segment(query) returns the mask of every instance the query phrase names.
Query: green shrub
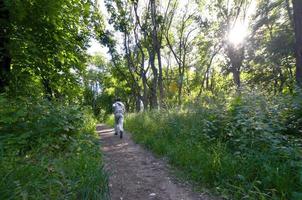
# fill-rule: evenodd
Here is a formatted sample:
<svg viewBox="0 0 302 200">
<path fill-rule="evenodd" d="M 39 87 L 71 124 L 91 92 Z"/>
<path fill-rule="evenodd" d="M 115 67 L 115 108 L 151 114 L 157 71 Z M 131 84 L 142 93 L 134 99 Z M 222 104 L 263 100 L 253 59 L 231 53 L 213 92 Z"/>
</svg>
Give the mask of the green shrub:
<svg viewBox="0 0 302 200">
<path fill-rule="evenodd" d="M 113 115 L 109 115 L 106 120 L 105 123 L 111 126 L 114 126 L 114 122 L 115 124 L 114 119 L 114 115 L 112 114 Z"/>
<path fill-rule="evenodd" d="M 102 156 L 99 150 L 98 138 L 95 134 L 95 126 L 96 122 L 89 111 L 78 106 L 74 105 L 64 105 L 54 102 L 40 101 L 31 99 L 13 100 L 0 96 L 1 105 L 6 105 L 0 108 L 0 176 L 2 177 L 0 181 L 0 195 L 1 199 L 108 199 L 107 175 L 103 172 Z"/>
<path fill-rule="evenodd" d="M 161 112 L 153 112 L 130 115 L 126 120 L 126 128 L 133 133 L 134 139 L 159 155 L 167 156 L 171 164 L 184 171 L 187 176 L 201 185 L 214 189 L 222 195 L 231 199 L 301 199 L 302 191 L 302 173 L 301 148 L 298 147 L 301 139 L 287 134 L 288 130 L 288 116 L 297 111 L 292 108 L 292 100 L 287 97 L 280 97 L 273 99 L 257 93 L 245 93 L 238 97 L 227 100 L 216 99 L 207 104 L 191 106 L 184 111 Z"/>
</svg>

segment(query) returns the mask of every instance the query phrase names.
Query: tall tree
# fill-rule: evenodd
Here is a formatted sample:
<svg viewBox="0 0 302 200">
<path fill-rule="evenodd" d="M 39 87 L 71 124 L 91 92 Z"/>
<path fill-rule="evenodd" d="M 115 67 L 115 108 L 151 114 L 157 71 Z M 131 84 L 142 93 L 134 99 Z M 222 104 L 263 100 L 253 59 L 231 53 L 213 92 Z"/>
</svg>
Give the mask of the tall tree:
<svg viewBox="0 0 302 200">
<path fill-rule="evenodd" d="M 154 55 L 156 55 L 158 63 L 158 85 L 160 93 L 159 106 L 162 107 L 163 99 L 163 90 L 162 71 L 161 52 L 161 46 L 158 35 L 159 29 L 158 19 L 157 12 L 157 8 L 156 1 L 154 0 L 150 0 L 150 7 L 152 26 L 152 40 Z"/>
<path fill-rule="evenodd" d="M 302 1 L 300 0 L 293 0 L 294 19 L 294 24 L 296 43 L 296 79 L 297 83 L 301 88 L 302 84 Z"/>
<path fill-rule="evenodd" d="M 142 64 L 145 60 L 145 54 L 139 55 L 142 51 L 137 51 L 137 47 L 141 49 L 142 47 L 138 38 L 137 31 L 138 22 L 133 24 L 134 20 L 138 20 L 132 11 L 133 7 L 136 7 L 132 5 L 138 4 L 136 2 L 132 2 L 127 0 L 122 1 L 106 0 L 106 6 L 110 16 L 109 24 L 110 23 L 113 25 L 116 31 L 120 32 L 123 36 L 123 44 L 122 46 L 125 51 L 121 53 L 122 61 L 112 55 L 112 59 L 119 70 L 120 74 L 127 79 L 129 87 L 131 87 L 132 94 L 136 102 L 138 112 L 140 109 L 140 102 L 146 99 L 145 86 L 146 80 L 144 68 Z M 124 60 L 126 64 L 127 72 L 121 70 L 117 62 L 124 62 Z M 109 44 L 105 44 L 111 41 L 107 39 L 104 44 L 108 45 L 111 54 L 115 52 L 115 46 L 110 46 Z M 141 86 L 141 81 L 143 81 L 143 85 L 144 89 Z M 141 95 L 143 89 L 144 91 L 145 95 Z"/>
<path fill-rule="evenodd" d="M 256 11 L 252 21 L 252 31 L 251 35 L 248 39 L 247 52 L 247 70 L 249 78 L 249 84 L 252 85 L 256 84 L 266 88 L 270 88 L 269 92 L 276 93 L 286 91 L 292 91 L 294 84 L 294 70 L 295 66 L 294 53 L 294 33 L 291 18 L 292 14 L 291 6 L 282 0 L 272 1 L 262 0 L 258 2 Z"/>
<path fill-rule="evenodd" d="M 170 25 L 168 25 L 167 29 L 165 33 L 165 37 L 168 45 L 168 47 L 172 53 L 176 62 L 178 66 L 178 105 L 180 106 L 182 103 L 183 88 L 185 76 L 185 73 L 188 67 L 188 61 L 187 59 L 188 55 L 192 50 L 193 49 L 189 47 L 193 45 L 192 41 L 194 40 L 194 31 L 196 31 L 196 27 L 193 22 L 195 16 L 195 12 L 189 12 L 189 2 L 185 7 L 185 9 L 181 18 L 177 23 L 177 27 L 175 27 L 176 31 L 176 33 L 172 34 L 170 32 Z M 176 36 L 174 44 L 172 42 L 170 37 L 173 35 L 174 35 Z M 174 16 L 174 14 L 173 14 L 170 19 L 171 20 L 169 24 L 173 22 L 172 21 Z M 174 4 L 173 8 L 176 9 L 176 5 Z"/>
<path fill-rule="evenodd" d="M 148 40 L 147 34 L 141 23 L 141 18 L 139 17 L 138 10 L 138 0 L 133 2 L 133 6 L 135 22 L 135 27 L 133 31 L 135 40 L 136 46 L 139 50 L 138 55 L 140 52 L 140 76 L 142 80 L 143 91 L 142 100 L 144 107 L 144 109 L 148 108 L 149 103 L 148 92 L 149 94 L 148 89 L 150 88 L 148 84 L 147 74 L 149 70 L 149 67 L 145 68 L 145 59 L 147 56 L 145 52 L 145 45 L 149 45 L 148 44 L 147 38 Z M 144 20 L 146 24 L 146 22 L 147 18 L 145 16 Z M 140 37 L 141 35 L 141 39 L 139 39 Z"/>
<path fill-rule="evenodd" d="M 237 1 L 233 1 L 230 4 L 229 0 L 218 6 L 220 11 L 220 13 L 223 19 L 226 24 L 224 25 L 226 26 L 225 33 L 224 35 L 228 35 L 238 24 L 239 23 L 243 23 L 245 19 L 248 5 L 249 5 L 249 1 L 247 0 L 241 0 Z M 229 41 L 223 41 L 226 43 L 225 48 L 226 54 L 229 59 L 229 70 L 233 75 L 233 80 L 235 85 L 238 91 L 241 87 L 241 70 L 244 58 L 245 58 L 245 45 L 243 44 L 233 44 Z"/>
<path fill-rule="evenodd" d="M 9 85 L 10 67 L 11 62 L 11 58 L 9 50 L 9 25 L 10 23 L 9 10 L 7 7 L 5 0 L 0 0 L 0 27 L 1 25 L 0 32 L 0 93 L 4 92 L 6 87 Z"/>
</svg>

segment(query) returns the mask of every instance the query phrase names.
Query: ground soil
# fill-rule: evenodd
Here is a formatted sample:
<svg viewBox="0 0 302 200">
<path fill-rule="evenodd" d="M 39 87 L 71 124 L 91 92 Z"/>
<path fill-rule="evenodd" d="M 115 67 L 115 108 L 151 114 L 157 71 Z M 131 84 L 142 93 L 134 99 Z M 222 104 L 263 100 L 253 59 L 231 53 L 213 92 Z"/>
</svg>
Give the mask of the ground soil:
<svg viewBox="0 0 302 200">
<path fill-rule="evenodd" d="M 101 138 L 101 147 L 104 156 L 105 168 L 109 175 L 109 181 L 110 195 L 112 200 L 146 200 L 150 199 L 157 200 L 211 200 L 215 199 L 204 193 L 193 192 L 190 184 L 184 181 L 177 180 L 171 172 L 171 169 L 164 159 L 157 158 L 150 152 L 134 142 L 129 134 L 125 133 L 123 139 L 120 139 L 119 136 L 114 135 L 114 130 L 104 125 L 98 125 L 97 130 Z"/>
</svg>

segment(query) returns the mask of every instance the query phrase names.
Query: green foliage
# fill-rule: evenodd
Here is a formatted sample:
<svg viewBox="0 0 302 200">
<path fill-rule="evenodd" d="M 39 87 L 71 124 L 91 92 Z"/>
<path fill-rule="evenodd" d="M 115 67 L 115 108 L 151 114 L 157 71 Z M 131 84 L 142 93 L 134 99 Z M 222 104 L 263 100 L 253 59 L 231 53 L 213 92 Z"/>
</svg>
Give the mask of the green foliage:
<svg viewBox="0 0 302 200">
<path fill-rule="evenodd" d="M 0 18 L 0 54 L 1 69 L 0 74 L 0 175 L 0 199 L 104 199 L 108 198 L 107 178 L 103 168 L 101 153 L 99 151 L 98 139 L 94 133 L 96 122 L 89 110 L 82 105 L 84 89 L 83 81 L 87 65 L 87 57 L 86 52 L 90 38 L 103 30 L 102 19 L 94 0 L 58 0 L 54 1 L 42 0 L 2 0 L 0 4 L 1 13 Z M 3 58 L 7 58 L 4 67 Z"/>
<path fill-rule="evenodd" d="M 1 97 L 1 104 L 6 106 L 1 107 L 1 139 L 6 142 L 3 144 L 4 148 L 13 149 L 23 151 L 29 150 L 36 147 L 40 141 L 46 138 L 50 140 L 55 139 L 55 144 L 50 141 L 50 145 L 64 145 L 69 137 L 78 136 L 81 131 L 81 127 L 85 122 L 83 111 L 77 106 L 64 106 L 54 102 L 52 103 L 45 101 L 38 101 L 34 99 L 28 99 L 26 98 L 14 101 Z"/>
<path fill-rule="evenodd" d="M 5 199 L 106 199 L 108 194 L 107 175 L 104 173 L 101 154 L 99 150 L 98 138 L 94 134 L 95 126 L 96 122 L 88 110 L 71 105 L 68 106 L 58 103 L 26 98 L 17 100 L 9 99 L 0 95 L 1 108 L 0 106 L 0 152 L 1 156 L 0 163 L 0 176 L 3 177 L 0 182 L 0 196 Z"/>
<path fill-rule="evenodd" d="M 37 0 L 31 1 L 27 0 L 23 1 L 10 1 L 4 0 L 4 7 L 8 10 L 9 16 L 9 25 L 6 32 L 5 38 L 9 38 L 9 49 L 11 60 L 10 76 L 11 80 L 9 90 L 12 95 L 23 95 L 34 94 L 34 96 L 40 96 L 44 94 L 48 98 L 59 98 L 62 100 L 79 101 L 78 94 L 82 90 L 80 83 L 85 67 L 87 44 L 90 38 L 93 34 L 93 29 L 102 29 L 100 14 L 92 1 L 85 1 L 81 0 L 69 1 L 62 0 L 54 1 Z"/>
<path fill-rule="evenodd" d="M 114 119 L 114 115 L 112 114 L 113 115 L 109 115 L 105 122 L 107 122 L 105 123 L 111 126 L 114 126 L 115 120 Z"/>
<path fill-rule="evenodd" d="M 301 89 L 294 94 L 291 103 L 291 109 L 288 109 L 287 113 L 286 111 L 287 124 L 286 122 L 287 128 L 287 133 L 290 134 L 302 135 L 302 93 Z"/>
<path fill-rule="evenodd" d="M 118 73 L 112 73 L 115 79 L 121 78 L 126 81 L 127 89 L 131 87 L 130 94 L 126 98 L 130 108 L 134 111 L 136 100 L 141 100 L 146 108 L 157 108 L 151 105 L 151 100 L 157 99 L 161 108 L 175 107 L 176 101 L 181 106 L 209 92 L 215 95 L 221 92 L 233 92 L 238 86 L 242 89 L 260 87 L 265 91 L 272 94 L 293 93 L 295 85 L 295 66 L 293 18 L 293 6 L 291 0 L 261 0 L 257 1 L 247 0 L 234 1 L 220 0 L 208 0 L 183 2 L 179 1 L 155 2 L 153 14 L 150 2 L 125 0 L 105 0 L 105 6 L 108 12 L 108 23 L 113 26 L 114 30 L 108 29 L 100 35 L 99 40 L 108 47 L 112 62 L 115 69 Z M 239 34 L 231 40 L 233 33 Z M 160 51 L 155 54 L 158 45 Z M 103 83 L 106 87 L 109 83 Z M 153 26 L 156 21 L 157 25 Z"/>
<path fill-rule="evenodd" d="M 250 84 L 256 84 L 264 86 L 262 87 L 274 88 L 274 90 L 268 90 L 268 92 L 281 92 L 284 90 L 288 92 L 288 90 L 292 91 L 294 87 L 294 55 L 294 41 L 293 26 L 290 19 L 291 15 L 290 7 L 286 10 L 286 1 L 264 1 L 262 0 L 258 2 L 257 11 L 251 26 L 254 34 L 249 41 L 248 49 L 249 59 L 248 57 L 249 66 L 246 71 L 248 72 L 248 79 Z M 280 12 L 281 9 L 285 12 Z"/>
<path fill-rule="evenodd" d="M 257 93 L 247 93 L 240 96 L 227 99 L 223 98 L 213 98 L 203 99 L 202 104 L 189 107 L 183 111 L 177 111 L 163 113 L 155 112 L 132 115 L 126 119 L 126 128 L 132 132 L 135 140 L 160 155 L 168 157 L 170 163 L 185 172 L 188 177 L 201 185 L 212 188 L 223 196 L 233 199 L 296 199 L 302 192 L 301 170 L 302 170 L 300 138 L 284 134 L 287 130 L 289 113 L 295 112 L 289 97 L 269 98 Z"/>
<path fill-rule="evenodd" d="M 107 193 L 106 177 L 103 173 L 101 159 L 93 132 L 95 123 L 86 107 L 91 107 L 95 117 L 113 123 L 113 117 L 108 118 L 114 97 L 120 97 L 129 111 L 137 110 L 142 101 L 145 109 L 152 108 L 174 108 L 177 103 L 187 108 L 180 112 L 169 112 L 162 114 L 154 112 L 130 116 L 126 124 L 134 133 L 134 138 L 161 155 L 168 156 L 172 164 L 182 169 L 193 179 L 214 188 L 221 193 L 234 199 L 301 199 L 301 154 L 297 143 L 301 142 L 302 116 L 301 91 L 295 93 L 294 46 L 292 3 L 288 0 L 258 0 L 255 13 L 250 15 L 249 7 L 254 1 L 248 0 L 236 1 L 216 0 L 188 1 L 187 5 L 173 0 L 162 4 L 157 1 L 148 2 L 127 0 L 104 0 L 109 16 L 108 22 L 114 27 L 106 30 L 95 0 L 2 0 L 0 4 L 0 54 L 0 157 L 0 174 L 3 178 L 0 183 L 0 197 L 16 199 L 94 199 L 105 198 Z M 93 56 L 89 63 L 86 52 L 89 40 L 96 36 L 109 50 L 112 62 L 107 62 L 103 56 Z M 251 30 L 238 47 L 229 40 L 228 35 L 240 22 Z M 250 88 L 260 87 L 267 93 L 275 93 L 273 97 L 261 94 L 244 92 Z M 239 96 L 233 96 L 235 82 Z M 190 105 L 196 100 L 201 100 L 201 105 Z"/>
<path fill-rule="evenodd" d="M 128 86 L 127 82 L 119 75 L 117 69 L 108 62 L 107 62 L 105 58 L 100 55 L 96 55 L 92 56 L 90 60 L 90 65 L 92 67 L 85 75 L 84 80 L 85 84 L 84 97 L 84 105 L 91 106 L 93 110 L 95 116 L 99 119 L 104 121 L 112 111 L 112 105 L 114 101 L 117 97 L 121 98 L 126 104 L 128 107 L 128 102 L 126 101 L 131 101 L 131 97 L 129 98 L 132 91 Z"/>
</svg>

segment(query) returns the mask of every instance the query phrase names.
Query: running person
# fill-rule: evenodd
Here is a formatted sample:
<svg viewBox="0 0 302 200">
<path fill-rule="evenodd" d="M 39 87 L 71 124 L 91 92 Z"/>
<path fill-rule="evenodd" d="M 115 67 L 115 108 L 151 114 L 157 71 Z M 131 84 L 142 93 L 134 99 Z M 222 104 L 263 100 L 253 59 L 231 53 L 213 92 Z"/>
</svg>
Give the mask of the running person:
<svg viewBox="0 0 302 200">
<path fill-rule="evenodd" d="M 120 134 L 120 138 L 123 138 L 123 131 L 124 133 L 123 127 L 123 123 L 125 110 L 125 106 L 124 105 L 118 97 L 115 101 L 114 105 L 113 103 L 113 108 L 115 120 L 115 135 L 116 135 Z"/>
</svg>

